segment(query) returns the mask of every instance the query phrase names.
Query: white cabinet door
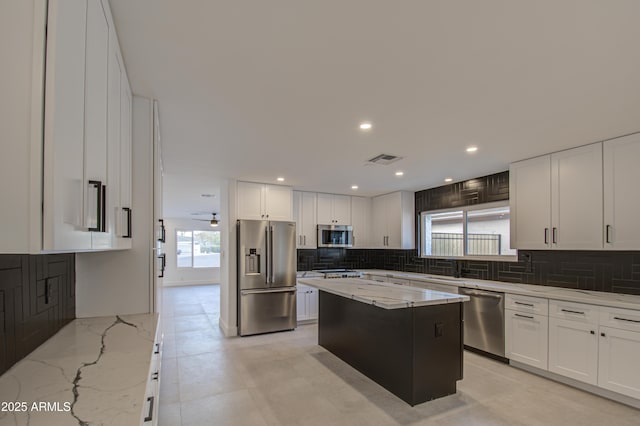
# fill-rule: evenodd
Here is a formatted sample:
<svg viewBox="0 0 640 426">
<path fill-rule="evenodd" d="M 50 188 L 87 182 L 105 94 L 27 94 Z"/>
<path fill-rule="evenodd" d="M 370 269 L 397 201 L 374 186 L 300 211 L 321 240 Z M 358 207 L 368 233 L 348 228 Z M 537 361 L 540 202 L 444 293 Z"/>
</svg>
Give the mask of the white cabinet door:
<svg viewBox="0 0 640 426">
<path fill-rule="evenodd" d="M 334 224 L 333 209 L 333 195 L 331 194 L 317 193 L 317 220 L 318 224 L 326 225 L 330 225 Z"/>
<path fill-rule="evenodd" d="M 351 224 L 351 197 L 342 195 L 318 193 L 317 196 L 317 218 L 318 224 L 327 225 L 347 225 Z"/>
<path fill-rule="evenodd" d="M 402 193 L 398 192 L 385 195 L 385 205 L 387 212 L 386 217 L 387 215 L 386 234 L 387 235 L 386 244 L 387 248 L 402 248 L 402 243 L 403 231 L 402 227 L 403 223 L 403 215 L 404 213 L 402 203 Z"/>
<path fill-rule="evenodd" d="M 511 164 L 509 172 L 510 202 L 511 247 L 521 249 L 547 249 L 551 247 L 551 158 L 549 155 Z"/>
<path fill-rule="evenodd" d="M 237 182 L 237 206 L 238 210 L 237 214 L 239 219 L 254 220 L 259 220 L 264 219 L 264 211 L 263 207 L 264 203 L 264 184 L 245 182 Z"/>
<path fill-rule="evenodd" d="M 505 312 L 505 349 L 507 359 L 516 361 L 542 369 L 546 370 L 548 366 L 548 324 L 549 318 L 545 315 L 507 310 Z"/>
<path fill-rule="evenodd" d="M 297 289 L 296 296 L 297 320 L 298 322 L 302 321 L 306 321 L 308 318 L 307 298 L 307 294 L 309 287 L 305 285 L 301 284 L 296 284 Z"/>
<path fill-rule="evenodd" d="M 578 321 L 549 317 L 549 371 L 587 383 L 596 385 L 598 377 L 598 346 L 597 325 Z"/>
<path fill-rule="evenodd" d="M 372 198 L 372 227 L 371 232 L 372 238 L 370 241 L 371 245 L 376 248 L 386 248 L 387 226 L 387 210 L 386 206 L 387 200 L 384 195 Z"/>
<path fill-rule="evenodd" d="M 308 320 L 317 320 L 318 318 L 319 294 L 319 290 L 310 286 L 307 296 L 307 304 Z"/>
<path fill-rule="evenodd" d="M 623 330 L 607 327 L 600 327 L 599 348 L 599 357 L 598 386 L 635 398 L 640 399 L 640 368 L 638 368 L 638 361 L 640 358 L 640 332 Z"/>
<path fill-rule="evenodd" d="M 353 228 L 353 248 L 366 248 L 371 246 L 370 240 L 371 236 L 371 218 L 372 204 L 370 198 L 353 196 L 355 197 L 351 197 L 351 224 Z"/>
<path fill-rule="evenodd" d="M 607 141 L 603 143 L 604 171 L 604 230 L 605 248 L 610 249 L 635 250 L 640 249 L 640 226 L 638 226 L 637 212 L 640 211 L 640 198 L 638 194 L 637 186 L 640 181 L 640 167 L 638 167 L 638 159 L 640 159 L 640 133 Z"/>
<path fill-rule="evenodd" d="M 317 248 L 316 213 L 316 193 L 308 192 L 293 191 L 294 218 L 296 222 L 297 248 Z"/>
<path fill-rule="evenodd" d="M 292 191 L 290 187 L 274 185 L 265 185 L 264 192 L 264 206 L 266 218 L 270 220 L 283 221 L 289 221 L 293 220 L 292 209 Z"/>
<path fill-rule="evenodd" d="M 120 178 L 120 208 L 117 222 L 118 248 L 131 248 L 133 235 L 132 224 L 132 173 L 132 96 L 130 88 L 124 68 L 123 69 L 121 83 L 122 88 L 121 101 L 121 135 L 119 172 Z"/>
<path fill-rule="evenodd" d="M 602 230 L 603 218 L 602 143 L 597 143 L 553 154 L 551 158 L 552 182 L 552 226 L 551 239 L 554 248 L 563 249 L 601 249 L 603 245 L 603 234 Z"/>
<path fill-rule="evenodd" d="M 351 225 L 351 197 L 343 195 L 333 195 L 333 215 L 334 223 L 340 225 Z"/>
<path fill-rule="evenodd" d="M 109 24 L 100 0 L 88 0 L 87 5 L 87 14 L 85 96 L 85 156 L 85 185 L 87 192 L 85 207 L 85 223 L 87 228 L 96 230 L 92 233 L 92 249 L 106 249 L 111 247 L 111 238 L 106 228 L 106 217 L 109 192 L 107 176 L 108 140 L 107 142 L 108 127 L 107 122 L 108 112 Z"/>
<path fill-rule="evenodd" d="M 122 131 L 121 127 L 122 87 L 122 72 L 123 68 L 120 63 L 119 50 L 115 34 L 112 30 L 109 40 L 108 73 L 108 159 L 107 191 L 106 228 L 111 239 L 113 247 L 118 247 L 120 238 L 118 232 L 121 226 L 120 174 L 121 144 Z"/>
<path fill-rule="evenodd" d="M 86 0 L 51 0 L 49 4 L 47 37 L 45 115 L 44 140 L 43 215 L 43 247 L 44 251 L 66 250 L 70 251 L 91 249 L 91 235 L 85 227 L 84 214 L 85 193 L 84 164 L 85 50 L 87 7 Z"/>
</svg>

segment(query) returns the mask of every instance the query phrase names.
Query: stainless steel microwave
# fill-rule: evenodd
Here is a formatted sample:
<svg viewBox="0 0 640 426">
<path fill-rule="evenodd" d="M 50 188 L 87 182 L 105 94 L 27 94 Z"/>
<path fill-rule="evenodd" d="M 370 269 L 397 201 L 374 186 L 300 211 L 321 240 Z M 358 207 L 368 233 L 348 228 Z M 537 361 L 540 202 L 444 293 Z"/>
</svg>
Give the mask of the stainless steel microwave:
<svg viewBox="0 0 640 426">
<path fill-rule="evenodd" d="M 353 228 L 349 225 L 317 225 L 317 247 L 352 247 L 353 243 Z"/>
</svg>

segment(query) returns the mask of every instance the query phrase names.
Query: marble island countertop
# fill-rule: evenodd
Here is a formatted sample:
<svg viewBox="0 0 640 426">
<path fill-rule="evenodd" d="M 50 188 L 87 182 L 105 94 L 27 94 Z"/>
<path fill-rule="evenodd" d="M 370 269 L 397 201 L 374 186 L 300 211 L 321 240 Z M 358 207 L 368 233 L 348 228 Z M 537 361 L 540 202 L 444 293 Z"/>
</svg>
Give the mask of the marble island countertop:
<svg viewBox="0 0 640 426">
<path fill-rule="evenodd" d="M 615 293 L 563 288 L 549 286 L 513 283 L 444 276 L 384 270 L 360 270 L 363 274 L 375 277 L 398 278 L 419 282 L 440 284 L 458 287 L 474 288 L 478 289 L 545 298 L 597 305 L 604 305 L 612 307 L 640 310 L 640 296 Z"/>
<path fill-rule="evenodd" d="M 146 314 L 82 319 L 76 319 L 1 376 L 0 381 L 0 401 L 19 403 L 24 410 L 14 404 L 14 409 L 0 411 L 0 425 L 66 425 L 91 424 L 102 425 L 135 425 L 140 423 L 158 319 L 156 314 Z"/>
<path fill-rule="evenodd" d="M 389 283 L 385 283 L 357 278 L 342 278 L 334 279 L 312 278 L 298 278 L 298 282 L 334 294 L 386 309 L 394 309 L 451 303 L 457 303 L 468 301 L 470 297 L 450 293 L 414 287 L 410 287 Z"/>
</svg>

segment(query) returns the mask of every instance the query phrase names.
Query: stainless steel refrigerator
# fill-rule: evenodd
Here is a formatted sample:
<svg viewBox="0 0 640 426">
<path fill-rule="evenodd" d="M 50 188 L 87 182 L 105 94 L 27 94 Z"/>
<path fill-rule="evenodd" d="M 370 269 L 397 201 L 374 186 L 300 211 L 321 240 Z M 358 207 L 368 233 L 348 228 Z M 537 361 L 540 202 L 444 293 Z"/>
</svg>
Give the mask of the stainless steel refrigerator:
<svg viewBox="0 0 640 426">
<path fill-rule="evenodd" d="M 295 222 L 285 222 L 250 220 L 237 220 L 237 251 L 238 324 L 240 336 L 293 329 L 297 326 L 296 317 L 296 257 Z"/>
</svg>

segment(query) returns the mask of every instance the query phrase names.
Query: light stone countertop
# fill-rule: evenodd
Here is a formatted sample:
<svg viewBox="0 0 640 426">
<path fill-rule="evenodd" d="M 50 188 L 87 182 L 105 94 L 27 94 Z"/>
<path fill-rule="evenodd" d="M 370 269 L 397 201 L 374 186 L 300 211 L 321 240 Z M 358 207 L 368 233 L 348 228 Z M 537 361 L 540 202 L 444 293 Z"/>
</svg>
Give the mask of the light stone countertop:
<svg viewBox="0 0 640 426">
<path fill-rule="evenodd" d="M 469 297 L 456 294 L 389 283 L 384 283 L 358 278 L 339 278 L 335 279 L 313 278 L 298 278 L 298 282 L 330 293 L 387 309 L 410 308 L 420 306 L 435 305 L 468 301 Z"/>
<path fill-rule="evenodd" d="M 511 283 L 444 276 L 384 270 L 359 270 L 364 274 L 381 277 L 389 277 L 405 279 L 426 283 L 431 283 L 501 292 L 581 303 L 628 309 L 640 310 L 640 296 L 614 293 L 562 288 L 549 286 L 525 284 Z"/>
<path fill-rule="evenodd" d="M 140 424 L 158 320 L 156 314 L 141 314 L 82 319 L 75 319 L 25 358 L 20 361 L 0 377 L 0 401 L 25 402 L 29 408 L 26 412 L 0 411 L 0 425 L 45 425 L 49 426 L 86 424 L 99 425 L 136 425 Z M 34 410 L 33 402 L 51 403 L 48 408 Z"/>
</svg>

